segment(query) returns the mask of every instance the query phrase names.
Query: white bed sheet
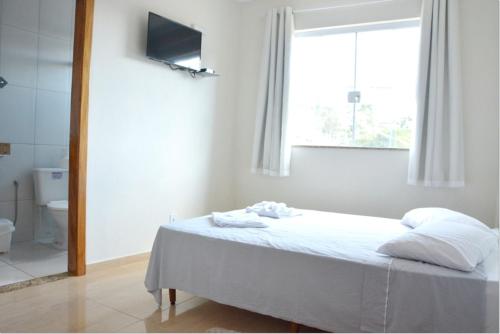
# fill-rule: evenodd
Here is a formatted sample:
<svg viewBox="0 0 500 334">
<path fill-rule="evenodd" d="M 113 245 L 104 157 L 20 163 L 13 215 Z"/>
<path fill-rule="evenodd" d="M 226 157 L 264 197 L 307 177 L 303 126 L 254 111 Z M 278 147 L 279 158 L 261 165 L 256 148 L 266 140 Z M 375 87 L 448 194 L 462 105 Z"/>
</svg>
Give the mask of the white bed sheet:
<svg viewBox="0 0 500 334">
<path fill-rule="evenodd" d="M 298 210 L 302 215 L 283 219 L 277 219 L 261 217 L 270 227 L 261 229 L 247 228 L 219 228 L 212 223 L 210 216 L 202 217 L 185 221 L 179 221 L 162 226 L 168 229 L 236 242 L 313 255 L 317 255 L 358 262 L 372 262 L 376 264 L 389 264 L 389 258 L 376 253 L 376 249 L 384 242 L 409 230 L 409 228 L 401 224 L 397 220 L 382 218 L 333 213 L 308 210 Z M 245 212 L 242 210 L 236 210 L 235 212 Z"/>
<path fill-rule="evenodd" d="M 219 228 L 214 226 L 208 216 L 161 226 L 156 238 L 145 283 L 148 290 L 159 300 L 161 288 L 177 288 L 226 304 L 332 331 L 356 332 L 411 331 L 438 331 L 442 330 L 461 331 L 498 330 L 498 266 L 493 255 L 473 273 L 467 274 L 413 261 L 397 260 L 375 253 L 381 244 L 409 230 L 397 220 L 302 210 L 303 215 L 281 220 L 268 219 L 269 228 L 257 229 Z M 417 284 L 435 284 L 435 274 L 463 287 L 457 278 L 479 282 L 475 287 L 474 294 L 486 287 L 487 295 L 476 297 L 478 305 L 489 301 L 488 312 L 496 306 L 496 314 L 485 319 L 480 319 L 484 310 L 470 302 L 461 311 L 474 313 L 466 323 L 455 324 L 457 319 L 451 318 L 440 322 L 451 328 L 442 328 L 438 321 L 423 317 L 412 322 L 405 318 L 412 316 L 412 310 L 402 297 L 410 279 L 420 280 L 411 283 L 411 288 Z M 449 305 L 443 302 L 435 312 L 444 312 Z M 410 328 L 405 327 L 407 322 L 412 324 Z M 413 272 L 419 275 L 406 275 Z M 471 298 L 464 294 L 463 298 Z"/>
</svg>

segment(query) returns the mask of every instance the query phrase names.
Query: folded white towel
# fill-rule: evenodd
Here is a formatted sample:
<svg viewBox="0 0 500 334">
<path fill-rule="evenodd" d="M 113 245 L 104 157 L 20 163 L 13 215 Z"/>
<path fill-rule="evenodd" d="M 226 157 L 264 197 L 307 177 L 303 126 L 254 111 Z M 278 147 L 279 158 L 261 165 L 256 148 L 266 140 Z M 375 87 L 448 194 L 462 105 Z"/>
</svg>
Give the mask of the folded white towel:
<svg viewBox="0 0 500 334">
<path fill-rule="evenodd" d="M 289 207 L 284 203 L 280 203 L 264 201 L 253 205 L 254 206 L 247 207 L 246 210 L 247 213 L 255 213 L 260 216 L 273 218 L 278 219 L 296 216 L 301 214 L 294 209 Z"/>
<path fill-rule="evenodd" d="M 225 213 L 213 212 L 212 215 L 212 219 L 214 224 L 219 227 L 226 227 L 249 228 L 265 228 L 269 226 L 264 222 L 262 218 L 255 213 L 241 213 L 243 212 L 236 213 L 232 212 Z"/>
</svg>

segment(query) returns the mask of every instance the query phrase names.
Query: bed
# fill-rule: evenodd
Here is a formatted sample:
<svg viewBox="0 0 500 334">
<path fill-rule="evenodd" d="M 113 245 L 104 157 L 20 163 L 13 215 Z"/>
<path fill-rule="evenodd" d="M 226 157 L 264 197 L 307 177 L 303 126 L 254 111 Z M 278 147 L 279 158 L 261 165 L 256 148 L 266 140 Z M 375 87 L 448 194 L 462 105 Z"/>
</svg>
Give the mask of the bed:
<svg viewBox="0 0 500 334">
<path fill-rule="evenodd" d="M 301 215 L 293 218 L 267 220 L 269 228 L 220 228 L 213 225 L 209 216 L 166 224 L 160 227 L 153 247 L 145 281 L 146 288 L 160 304 L 162 289 L 170 289 L 171 298 L 175 299 L 175 288 L 221 303 L 328 331 L 345 332 L 498 332 L 498 248 L 473 272 L 467 273 L 419 262 L 392 258 L 377 253 L 376 249 L 386 241 L 406 232 L 408 228 L 400 224 L 398 220 L 305 210 L 300 210 Z"/>
</svg>

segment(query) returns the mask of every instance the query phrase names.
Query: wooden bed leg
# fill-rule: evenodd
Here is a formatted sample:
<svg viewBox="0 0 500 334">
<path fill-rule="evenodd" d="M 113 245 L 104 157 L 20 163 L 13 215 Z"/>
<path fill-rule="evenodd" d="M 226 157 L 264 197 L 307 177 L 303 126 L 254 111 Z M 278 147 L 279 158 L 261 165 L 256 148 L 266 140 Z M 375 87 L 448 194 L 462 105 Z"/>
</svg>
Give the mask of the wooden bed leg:
<svg viewBox="0 0 500 334">
<path fill-rule="evenodd" d="M 294 322 L 290 322 L 290 333 L 298 333 L 300 328 L 300 325 Z"/>
<path fill-rule="evenodd" d="M 176 289 L 169 289 L 169 293 L 170 305 L 175 305 L 176 301 Z"/>
</svg>

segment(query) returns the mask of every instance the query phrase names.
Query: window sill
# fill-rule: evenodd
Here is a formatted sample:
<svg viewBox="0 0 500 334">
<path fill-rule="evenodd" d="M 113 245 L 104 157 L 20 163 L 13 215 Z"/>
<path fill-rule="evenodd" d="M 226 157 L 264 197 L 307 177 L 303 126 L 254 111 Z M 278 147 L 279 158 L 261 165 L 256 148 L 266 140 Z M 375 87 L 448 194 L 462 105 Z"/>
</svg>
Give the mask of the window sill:
<svg viewBox="0 0 500 334">
<path fill-rule="evenodd" d="M 316 145 L 292 145 L 293 148 L 306 148 L 327 149 L 340 149 L 361 150 L 371 150 L 392 151 L 408 151 L 409 153 L 410 148 L 387 148 L 367 147 L 345 146 L 338 146 Z"/>
</svg>

